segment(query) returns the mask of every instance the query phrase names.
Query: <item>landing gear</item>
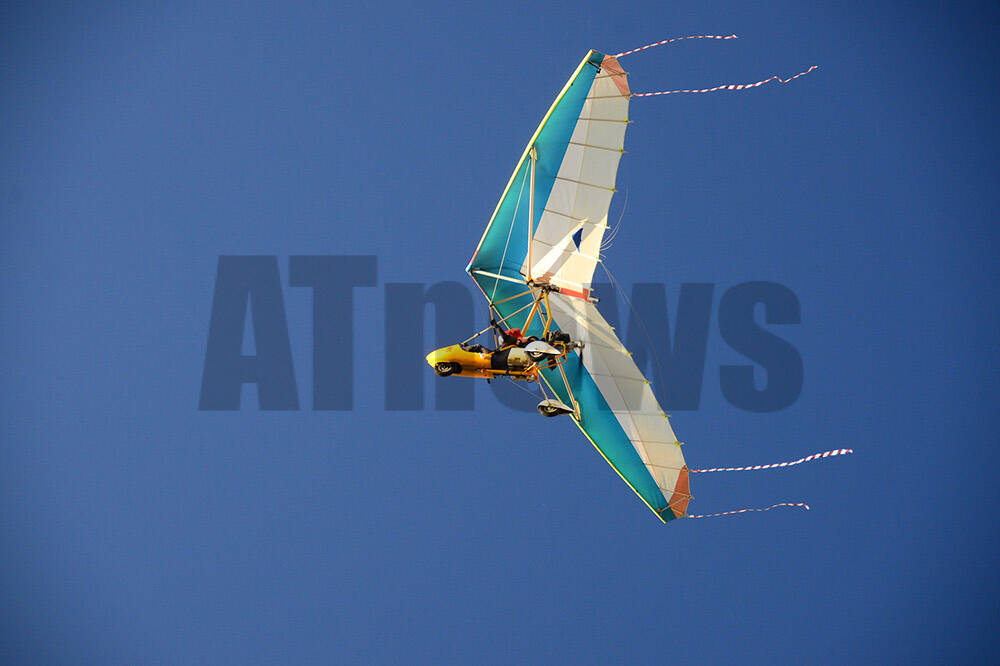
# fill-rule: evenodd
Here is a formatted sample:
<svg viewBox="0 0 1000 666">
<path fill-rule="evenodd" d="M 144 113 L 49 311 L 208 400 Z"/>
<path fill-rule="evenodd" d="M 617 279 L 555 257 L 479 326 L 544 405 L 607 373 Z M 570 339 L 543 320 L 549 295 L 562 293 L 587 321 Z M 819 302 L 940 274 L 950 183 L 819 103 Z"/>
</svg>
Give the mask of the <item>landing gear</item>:
<svg viewBox="0 0 1000 666">
<path fill-rule="evenodd" d="M 563 352 L 549 344 L 545 342 L 535 340 L 528 343 L 524 348 L 527 355 L 530 360 L 537 363 L 547 358 L 553 360 L 559 357 Z"/>
<path fill-rule="evenodd" d="M 541 415 L 547 417 L 553 417 L 566 414 L 573 414 L 574 412 L 573 408 L 555 399 L 545 399 L 536 406 Z"/>
<path fill-rule="evenodd" d="M 443 362 L 435 364 L 434 370 L 438 376 L 445 377 L 457 373 L 461 371 L 461 365 L 454 362 Z"/>
<path fill-rule="evenodd" d="M 541 352 L 532 351 L 528 351 L 527 355 L 530 360 L 537 363 L 545 359 L 546 355 Z"/>
</svg>

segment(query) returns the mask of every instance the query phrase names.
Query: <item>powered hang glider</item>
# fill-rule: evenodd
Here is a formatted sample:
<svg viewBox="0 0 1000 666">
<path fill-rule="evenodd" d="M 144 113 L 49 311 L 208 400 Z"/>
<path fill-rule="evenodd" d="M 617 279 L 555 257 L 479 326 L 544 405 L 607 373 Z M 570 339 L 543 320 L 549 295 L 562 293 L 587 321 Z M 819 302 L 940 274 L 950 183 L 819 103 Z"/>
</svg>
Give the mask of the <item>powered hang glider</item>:
<svg viewBox="0 0 1000 666">
<path fill-rule="evenodd" d="M 608 463 L 663 523 L 686 516 L 690 497 L 689 473 L 708 470 L 689 470 L 669 419 L 628 351 L 595 305 L 599 301 L 591 293 L 592 276 L 599 261 L 626 131 L 630 98 L 682 92 L 708 92 L 754 87 L 772 80 L 699 90 L 633 94 L 618 58 L 649 47 L 612 56 L 591 51 L 584 57 L 543 118 L 524 151 L 466 270 L 489 302 L 491 325 L 462 343 L 430 352 L 426 359 L 439 375 L 537 382 L 545 398 L 537 407 L 543 416 L 568 415 Z M 470 343 L 494 328 L 494 348 Z M 731 39 L 736 36 L 701 36 L 696 38 Z M 774 506 L 806 506 L 800 503 L 783 503 Z M 722 468 L 710 471 L 735 471 L 742 468 Z"/>
<path fill-rule="evenodd" d="M 519 328 L 525 336 L 544 337 L 546 327 L 558 329 L 583 346 L 555 367 L 539 366 L 539 377 L 562 404 L 573 407 L 572 419 L 612 467 L 663 522 L 685 515 L 690 497 L 688 474 L 680 444 L 650 387 L 626 349 L 596 307 L 590 293 L 592 277 L 598 262 L 627 127 L 630 92 L 626 75 L 616 58 L 591 51 L 581 62 L 532 137 L 467 268 L 500 319 L 510 328 Z M 544 317 L 531 316 L 544 307 Z"/>
</svg>

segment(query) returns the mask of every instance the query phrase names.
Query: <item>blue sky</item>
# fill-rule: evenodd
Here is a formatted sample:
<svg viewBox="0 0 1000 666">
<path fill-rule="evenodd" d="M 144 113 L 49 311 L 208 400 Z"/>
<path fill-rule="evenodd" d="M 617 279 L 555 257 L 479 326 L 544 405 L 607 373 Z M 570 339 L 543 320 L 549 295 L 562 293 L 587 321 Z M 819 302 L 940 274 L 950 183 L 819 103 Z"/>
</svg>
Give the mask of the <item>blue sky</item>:
<svg viewBox="0 0 1000 666">
<path fill-rule="evenodd" d="M 996 256 L 996 6 L 989 3 L 552 3 L 334 5 L 200 2 L 170 5 L 54 4 L 3 9 L 0 89 L 0 457 L 0 648 L 6 661 L 25 663 L 585 663 L 679 661 L 702 663 L 995 661 L 996 525 Z M 805 500 L 813 509 L 660 525 L 569 423 L 509 409 L 478 384 L 474 411 L 390 411 L 385 408 L 385 348 L 412 330 L 385 330 L 385 283 L 469 281 L 462 271 L 524 146 L 554 96 L 589 48 L 614 53 L 672 36 L 739 33 L 740 40 L 685 42 L 623 58 L 634 91 L 705 87 L 821 67 L 804 79 L 745 92 L 635 99 L 619 184 L 630 192 L 627 214 L 607 262 L 621 283 L 664 282 L 671 309 L 684 281 L 716 284 L 700 408 L 672 414 L 692 467 L 779 461 L 830 448 L 854 448 L 856 455 L 787 470 L 694 478 L 692 512 Z M 278 256 L 301 410 L 263 413 L 247 386 L 240 411 L 200 412 L 197 405 L 219 255 Z M 718 299 L 728 287 L 752 280 L 777 281 L 798 295 L 803 323 L 774 329 L 800 352 L 805 367 L 802 394 L 788 409 L 762 415 L 737 408 L 720 393 L 719 366 L 747 362 L 719 336 Z M 377 285 L 357 293 L 353 411 L 311 410 L 311 302 L 309 290 L 289 287 L 289 256 L 376 255 Z M 441 381 L 426 370 L 427 396 Z"/>
</svg>

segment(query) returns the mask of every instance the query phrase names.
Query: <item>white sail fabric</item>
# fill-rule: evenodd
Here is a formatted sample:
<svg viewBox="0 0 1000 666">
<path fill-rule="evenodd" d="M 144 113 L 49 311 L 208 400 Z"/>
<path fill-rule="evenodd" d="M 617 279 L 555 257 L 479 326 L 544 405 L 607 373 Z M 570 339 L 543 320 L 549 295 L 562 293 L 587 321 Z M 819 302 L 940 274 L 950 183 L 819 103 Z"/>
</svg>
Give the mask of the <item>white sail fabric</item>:
<svg viewBox="0 0 1000 666">
<path fill-rule="evenodd" d="M 562 331 L 569 333 L 573 340 L 584 342 L 585 346 L 581 354 L 584 366 L 596 384 L 625 433 L 670 506 L 683 516 L 690 496 L 687 490 L 687 473 L 682 474 L 685 463 L 681 447 L 666 415 L 659 404 L 647 381 L 611 327 L 592 303 L 587 300 L 552 293 L 549 300 L 553 317 Z"/>
<path fill-rule="evenodd" d="M 620 159 L 623 152 L 628 113 L 629 93 L 626 76 L 615 58 L 606 56 L 586 98 L 552 188 L 533 234 L 531 250 L 525 258 L 522 273 L 542 282 L 550 282 L 569 293 L 585 295 L 589 293 L 592 278 L 599 256 Z"/>
</svg>

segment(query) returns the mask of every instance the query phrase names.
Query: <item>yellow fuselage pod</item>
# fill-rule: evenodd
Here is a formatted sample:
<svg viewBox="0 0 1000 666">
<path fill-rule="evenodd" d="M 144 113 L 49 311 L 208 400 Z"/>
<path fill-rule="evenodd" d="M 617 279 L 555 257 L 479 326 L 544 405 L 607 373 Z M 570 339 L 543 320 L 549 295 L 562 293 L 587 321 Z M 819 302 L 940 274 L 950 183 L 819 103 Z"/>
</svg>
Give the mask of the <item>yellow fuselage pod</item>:
<svg viewBox="0 0 1000 666">
<path fill-rule="evenodd" d="M 492 364 L 492 358 L 493 352 L 474 352 L 465 350 L 459 345 L 453 345 L 432 351 L 425 357 L 428 363 L 440 376 L 451 376 L 485 378 L 489 379 L 501 375 L 534 379 L 537 374 L 537 369 L 533 364 L 521 369 L 493 369 Z"/>
</svg>

